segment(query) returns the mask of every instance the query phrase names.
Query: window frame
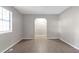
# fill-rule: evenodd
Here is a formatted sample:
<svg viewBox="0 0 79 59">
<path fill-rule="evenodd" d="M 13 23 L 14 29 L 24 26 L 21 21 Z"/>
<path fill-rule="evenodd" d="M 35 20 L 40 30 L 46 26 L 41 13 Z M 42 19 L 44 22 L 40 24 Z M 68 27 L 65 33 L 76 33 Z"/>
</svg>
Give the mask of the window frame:
<svg viewBox="0 0 79 59">
<path fill-rule="evenodd" d="M 5 8 L 1 7 L 0 8 L 2 8 L 2 13 L 1 17 L 3 18 L 0 19 L 2 22 L 2 27 L 4 25 L 3 22 L 8 22 L 8 30 L 6 29 L 1 28 L 4 30 L 0 30 L 0 34 L 5 33 L 12 32 L 12 11 L 9 10 Z M 9 12 L 8 14 L 9 16 L 8 15 L 8 20 L 4 19 L 3 16 L 4 16 L 3 13 L 4 13 L 3 10 L 5 10 Z M 4 28 L 5 28 L 5 27 L 4 26 Z"/>
</svg>

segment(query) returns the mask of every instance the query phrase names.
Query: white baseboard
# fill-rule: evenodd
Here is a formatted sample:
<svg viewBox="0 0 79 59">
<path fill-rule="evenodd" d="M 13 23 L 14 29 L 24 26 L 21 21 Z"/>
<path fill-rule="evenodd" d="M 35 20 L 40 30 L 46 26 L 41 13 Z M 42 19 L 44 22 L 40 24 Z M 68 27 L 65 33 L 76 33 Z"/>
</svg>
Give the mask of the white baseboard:
<svg viewBox="0 0 79 59">
<path fill-rule="evenodd" d="M 59 37 L 49 37 L 51 38 L 47 37 L 47 39 L 59 39 Z M 24 39 L 35 39 L 33 38 L 21 38 Z"/>
<path fill-rule="evenodd" d="M 48 36 L 48 39 L 59 39 L 59 37 L 51 37 L 49 38 Z"/>
<path fill-rule="evenodd" d="M 15 45 L 23 39 L 21 39 L 17 41 L 4 50 L 0 53 L 3 53 Z"/>
<path fill-rule="evenodd" d="M 73 45 L 66 41 L 61 38 L 60 39 L 60 40 L 66 43 L 76 49 L 79 50 L 79 48 Z"/>
<path fill-rule="evenodd" d="M 34 38 L 32 38 L 21 38 L 24 39 L 29 39 L 27 40 L 32 39 Z"/>
</svg>

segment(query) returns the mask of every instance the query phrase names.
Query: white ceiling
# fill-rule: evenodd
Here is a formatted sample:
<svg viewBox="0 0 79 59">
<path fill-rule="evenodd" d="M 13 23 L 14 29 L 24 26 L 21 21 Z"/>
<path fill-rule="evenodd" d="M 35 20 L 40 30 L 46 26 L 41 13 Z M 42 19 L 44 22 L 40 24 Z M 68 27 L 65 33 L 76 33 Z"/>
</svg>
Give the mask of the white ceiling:
<svg viewBox="0 0 79 59">
<path fill-rule="evenodd" d="M 69 6 L 14 6 L 15 10 L 16 9 L 23 14 L 58 14 L 62 13 L 65 9 L 69 8 Z"/>
</svg>

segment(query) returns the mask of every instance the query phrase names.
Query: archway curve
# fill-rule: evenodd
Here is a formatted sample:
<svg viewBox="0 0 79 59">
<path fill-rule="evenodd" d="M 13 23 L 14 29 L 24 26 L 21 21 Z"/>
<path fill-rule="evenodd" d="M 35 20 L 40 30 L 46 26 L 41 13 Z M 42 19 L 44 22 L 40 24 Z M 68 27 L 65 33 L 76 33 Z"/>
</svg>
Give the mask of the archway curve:
<svg viewBox="0 0 79 59">
<path fill-rule="evenodd" d="M 35 34 L 34 35 L 35 39 L 43 39 L 41 38 L 46 39 L 47 37 L 47 19 L 45 18 L 36 18 L 34 22 L 35 22 L 35 26 L 34 24 L 35 28 Z"/>
</svg>

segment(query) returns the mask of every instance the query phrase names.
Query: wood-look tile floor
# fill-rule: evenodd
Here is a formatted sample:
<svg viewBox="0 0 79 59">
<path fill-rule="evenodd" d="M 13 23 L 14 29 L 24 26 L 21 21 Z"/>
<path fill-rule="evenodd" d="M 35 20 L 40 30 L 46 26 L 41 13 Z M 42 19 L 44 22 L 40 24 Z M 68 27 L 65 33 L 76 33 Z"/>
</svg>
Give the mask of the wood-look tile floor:
<svg viewBox="0 0 79 59">
<path fill-rule="evenodd" d="M 4 53 L 79 53 L 79 50 L 76 49 L 65 43 L 58 39 L 54 39 L 44 40 L 46 39 L 42 40 L 44 39 L 40 40 L 42 39 L 38 40 L 34 39 L 36 40 L 23 40 L 21 41 L 10 49 L 14 49 L 12 50 L 9 51 L 9 50 Z"/>
</svg>

